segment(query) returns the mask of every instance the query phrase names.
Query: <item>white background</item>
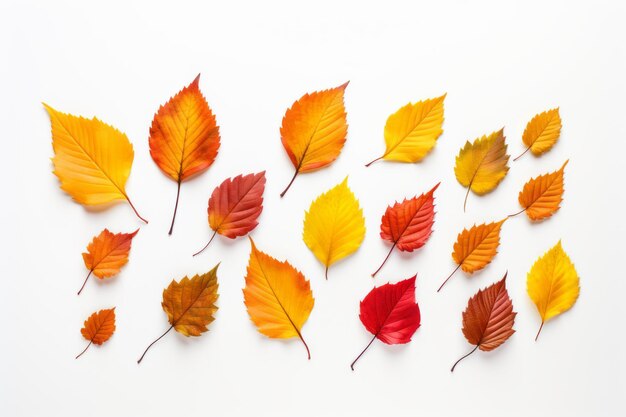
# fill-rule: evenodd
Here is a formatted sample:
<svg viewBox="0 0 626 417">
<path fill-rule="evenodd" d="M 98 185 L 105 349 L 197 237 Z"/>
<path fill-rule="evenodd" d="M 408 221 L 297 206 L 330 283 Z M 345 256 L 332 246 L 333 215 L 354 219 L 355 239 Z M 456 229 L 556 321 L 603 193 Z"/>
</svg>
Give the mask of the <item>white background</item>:
<svg viewBox="0 0 626 417">
<path fill-rule="evenodd" d="M 106 2 L 98 6 L 84 2 L 2 2 L 0 9 L 2 158 L 2 240 L 0 306 L 0 416 L 371 416 L 504 416 L 625 416 L 624 248 L 625 54 L 624 2 L 468 2 L 346 3 L 196 2 Z M 260 225 L 252 234 L 260 249 L 279 259 L 288 259 L 309 278 L 317 302 L 303 333 L 312 350 L 311 362 L 299 340 L 270 340 L 259 334 L 248 319 L 241 293 L 250 248 L 247 239 L 217 238 L 202 256 L 190 257 L 210 236 L 205 209 L 211 190 L 227 177 L 266 169 L 268 179 Z M 40 102 L 44 101 L 64 112 L 98 117 L 124 131 L 135 147 L 135 160 L 126 191 L 150 224 L 143 226 L 126 203 L 92 213 L 70 200 L 52 174 L 50 122 Z M 209 171 L 184 185 L 174 235 L 167 237 L 176 186 L 158 170 L 148 153 L 148 128 L 157 107 L 200 74 L 200 86 L 217 117 L 223 141 L 218 158 Z M 340 157 L 330 168 L 299 177 L 284 199 L 277 197 L 294 170 L 280 144 L 279 128 L 284 111 L 305 92 L 336 86 L 350 79 L 345 95 L 350 134 Z M 454 158 L 464 142 L 504 127 L 510 155 L 522 152 L 521 133 L 534 114 L 559 105 L 564 125 L 559 143 L 540 159 L 528 154 L 513 164 L 501 186 L 485 197 L 470 195 L 467 214 L 462 211 L 464 190 L 453 177 Z M 521 215 L 503 225 L 500 253 L 489 267 L 470 278 L 459 272 L 439 295 L 434 291 L 455 265 L 449 255 L 458 232 L 476 222 L 494 221 L 518 209 L 517 193 L 530 177 L 558 169 L 569 158 L 563 207 L 552 219 L 536 225 Z M 323 269 L 301 240 L 302 218 L 312 199 L 347 176 L 364 209 L 368 231 L 358 253 L 331 268 L 329 282 L 323 280 Z M 422 325 L 409 345 L 390 347 L 376 341 L 351 372 L 348 365 L 371 338 L 358 319 L 358 303 L 373 286 L 416 274 Z M 160 305 L 162 291 L 172 279 L 206 271 L 221 260 L 219 310 L 209 332 L 192 340 L 172 332 L 154 346 L 140 366 L 135 362 L 146 346 L 169 326 Z M 446 93 L 444 132 L 432 153 L 421 164 L 378 163 L 367 169 L 362 164 L 383 153 L 383 127 L 387 116 L 406 103 Z M 508 270 L 507 285 L 517 313 L 514 336 L 495 352 L 477 352 L 450 374 L 451 364 L 471 348 L 461 333 L 461 314 L 471 294 L 499 279 Z M 541 321 L 525 290 L 526 274 L 534 261 L 560 239 L 575 264 L 581 279 L 581 296 L 572 310 L 546 324 L 537 344 L 533 339 Z M 380 218 L 389 203 L 429 190 L 438 180 L 436 221 L 431 239 L 423 249 L 412 254 L 394 253 L 375 281 L 369 276 L 390 249 L 378 236 Z M 130 260 L 119 276 L 104 283 L 91 279 L 81 297 L 75 295 L 86 273 L 80 254 L 89 241 L 105 227 L 117 232 L 142 228 L 133 243 Z M 78 330 L 92 311 L 116 305 L 118 330 L 108 343 L 74 359 L 86 344 Z"/>
</svg>

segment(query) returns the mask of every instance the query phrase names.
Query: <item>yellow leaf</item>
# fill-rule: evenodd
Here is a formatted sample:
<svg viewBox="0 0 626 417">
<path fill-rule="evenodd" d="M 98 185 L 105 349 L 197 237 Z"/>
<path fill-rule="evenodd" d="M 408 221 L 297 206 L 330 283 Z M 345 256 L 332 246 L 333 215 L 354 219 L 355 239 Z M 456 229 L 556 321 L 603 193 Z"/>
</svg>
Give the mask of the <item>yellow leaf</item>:
<svg viewBox="0 0 626 417">
<path fill-rule="evenodd" d="M 506 175 L 509 169 L 507 165 L 510 156 L 506 153 L 507 147 L 503 133 L 503 129 L 477 139 L 472 143 L 468 141 L 460 151 L 456 158 L 455 173 L 457 179 L 463 186 L 468 188 L 464 204 L 464 211 L 470 190 L 479 195 L 483 195 L 493 190 L 502 180 Z"/>
<path fill-rule="evenodd" d="M 421 161 L 434 147 L 438 138 L 443 133 L 442 126 L 444 119 L 444 101 L 446 94 L 442 96 L 418 102 L 414 104 L 409 103 L 398 110 L 387 119 L 384 132 L 386 147 L 385 153 L 380 157 L 369 163 L 365 166 L 370 166 L 374 162 L 381 159 L 392 161 L 407 162 L 413 163 Z"/>
<path fill-rule="evenodd" d="M 328 278 L 328 270 L 331 265 L 355 252 L 362 244 L 365 234 L 365 221 L 362 210 L 358 201 L 348 186 L 346 177 L 344 181 L 320 196 L 311 204 L 309 211 L 305 213 L 303 239 L 305 243 L 321 263 L 326 266 L 326 278 Z"/>
<path fill-rule="evenodd" d="M 43 103 L 51 118 L 52 136 L 54 173 L 61 182 L 61 188 L 71 196 L 78 203 L 89 206 L 109 203 L 119 200 L 127 200 L 138 217 L 147 223 L 139 214 L 131 202 L 125 190 L 125 186 L 130 173 L 134 157 L 133 147 L 125 134 L 95 118 L 88 119 L 60 112 Z"/>
<path fill-rule="evenodd" d="M 520 155 L 513 160 L 515 161 L 530 150 L 536 157 L 550 150 L 556 143 L 560 135 L 560 131 L 562 126 L 559 111 L 559 107 L 536 115 L 527 125 L 523 134 L 522 140 L 527 149 Z"/>
<path fill-rule="evenodd" d="M 344 93 L 348 84 L 347 82 L 339 87 L 304 95 L 289 108 L 284 116 L 280 130 L 282 143 L 295 169 L 294 175 L 285 190 L 281 193 L 281 198 L 286 193 L 299 173 L 313 171 L 324 167 L 332 163 L 339 155 L 346 140 L 347 130 L 346 112 L 344 105 Z"/>
<path fill-rule="evenodd" d="M 541 326 L 537 335 L 537 339 L 545 322 L 554 317 L 570 309 L 576 301 L 579 295 L 579 277 L 569 257 L 564 251 L 560 241 L 535 262 L 527 276 L 527 290 L 530 297 L 535 304 L 542 320 Z"/>
<path fill-rule="evenodd" d="M 286 338 L 299 337 L 305 346 L 310 360 L 310 353 L 307 345 L 302 336 L 301 331 L 311 312 L 314 302 L 309 282 L 302 274 L 287 262 L 281 262 L 257 249 L 251 237 L 251 252 L 247 268 L 246 283 L 244 290 L 244 302 L 251 320 L 256 326 L 259 332 L 271 338 Z"/>
</svg>

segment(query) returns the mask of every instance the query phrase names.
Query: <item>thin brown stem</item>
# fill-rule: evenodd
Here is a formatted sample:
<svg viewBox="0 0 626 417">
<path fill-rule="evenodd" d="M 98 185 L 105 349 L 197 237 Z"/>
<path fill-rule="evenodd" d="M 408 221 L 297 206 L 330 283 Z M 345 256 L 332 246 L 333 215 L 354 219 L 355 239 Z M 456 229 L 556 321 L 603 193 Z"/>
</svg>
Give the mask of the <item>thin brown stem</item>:
<svg viewBox="0 0 626 417">
<path fill-rule="evenodd" d="M 468 198 L 471 188 L 471 183 L 468 187 L 464 201 L 464 204 L 463 209 L 465 213 L 466 211 L 466 206 Z"/>
<path fill-rule="evenodd" d="M 535 341 L 535 343 L 538 339 L 540 333 L 541 333 L 544 323 L 544 321 L 542 321 L 542 322 L 536 336 Z"/>
<path fill-rule="evenodd" d="M 374 341 L 376 339 L 376 335 L 374 335 L 374 336 L 371 340 L 363 350 L 350 365 L 351 370 L 354 371 L 354 366 L 356 363 L 365 352 L 371 345 Z"/>
<path fill-rule="evenodd" d="M 365 167 L 368 167 L 374 163 L 384 158 L 383 157 L 382 155 L 381 157 L 379 157 L 366 164 Z"/>
<path fill-rule="evenodd" d="M 92 344 L 93 342 L 93 340 L 91 340 L 84 350 L 74 358 L 77 359 L 85 353 Z"/>
<path fill-rule="evenodd" d="M 458 363 L 464 359 L 469 356 L 473 353 L 478 349 L 478 345 L 476 345 L 473 350 L 472 350 L 467 354 L 463 356 L 458 360 L 455 363 L 451 369 L 451 372 L 453 372 Z"/>
<path fill-rule="evenodd" d="M 521 210 L 520 211 L 513 214 L 507 216 L 507 218 L 515 217 L 516 216 L 526 211 L 526 208 L 525 208 Z"/>
<path fill-rule="evenodd" d="M 380 266 L 372 275 L 372 277 L 375 277 L 377 273 L 381 270 L 384 265 L 389 258 L 394 249 L 396 245 L 396 243 L 394 243 L 391 248 L 389 252 Z"/>
<path fill-rule="evenodd" d="M 300 331 L 296 328 L 296 331 L 300 339 L 304 345 L 306 349 L 308 357 L 308 360 L 312 359 L 311 358 L 311 356 L 309 348 L 302 335 Z"/>
<path fill-rule="evenodd" d="M 299 170 L 297 169 L 294 174 L 291 180 L 285 189 L 281 192 L 280 196 L 281 198 L 284 197 L 284 196 L 289 189 L 293 183 L 295 179 L 299 173 Z"/>
<path fill-rule="evenodd" d="M 175 206 L 171 224 L 171 226 L 168 233 L 170 235 L 172 235 L 173 231 L 173 229 L 178 207 L 180 194 L 181 185 L 181 181 L 179 178 L 177 185 L 177 192 Z"/>
<path fill-rule="evenodd" d="M 166 335 L 170 331 L 171 331 L 174 326 L 170 326 L 167 331 L 166 331 L 149 345 L 143 353 L 142 355 L 137 362 L 139 365 L 143 359 L 148 350 L 157 342 Z"/>
<path fill-rule="evenodd" d="M 90 270 L 83 284 L 77 294 L 78 295 L 80 295 L 86 284 L 93 271 L 94 270 Z"/>
<path fill-rule="evenodd" d="M 125 196 L 129 204 L 138 218 L 142 220 L 144 223 L 148 224 L 148 221 L 140 215 L 130 199 L 129 198 L 128 196 Z"/>
<path fill-rule="evenodd" d="M 192 255 L 194 257 L 204 251 L 210 244 L 214 238 L 217 232 L 218 231 L 214 231 L 211 237 L 206 245 L 201 249 L 197 252 Z"/>
<path fill-rule="evenodd" d="M 513 161 L 517 161 L 520 157 L 527 153 L 531 148 L 529 146 L 524 152 L 515 158 L 514 157 Z"/>
<path fill-rule="evenodd" d="M 329 266 L 326 266 L 325 271 L 325 279 L 328 280 L 328 274 Z"/>
<path fill-rule="evenodd" d="M 456 272 L 460 267 L 461 265 L 459 264 L 454 270 L 446 279 L 441 285 L 437 291 L 438 292 L 442 291 L 441 290 L 448 281 Z"/>
</svg>

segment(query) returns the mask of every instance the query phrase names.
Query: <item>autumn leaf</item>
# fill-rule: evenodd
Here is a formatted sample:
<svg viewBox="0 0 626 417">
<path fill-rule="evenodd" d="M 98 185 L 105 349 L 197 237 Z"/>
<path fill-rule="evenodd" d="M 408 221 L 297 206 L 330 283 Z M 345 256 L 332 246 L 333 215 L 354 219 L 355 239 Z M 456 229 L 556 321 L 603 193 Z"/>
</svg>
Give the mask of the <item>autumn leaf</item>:
<svg viewBox="0 0 626 417">
<path fill-rule="evenodd" d="M 560 241 L 535 262 L 527 276 L 527 290 L 530 297 L 536 306 L 542 321 L 535 340 L 537 340 L 545 322 L 571 308 L 578 298 L 580 290 L 579 283 L 579 277 L 575 268 L 569 257 L 564 251 Z"/>
<path fill-rule="evenodd" d="M 255 325 L 260 333 L 268 337 L 284 339 L 296 337 L 300 338 L 306 349 L 309 360 L 310 358 L 310 351 L 302 335 L 302 328 L 309 316 L 314 305 L 314 301 L 308 280 L 288 262 L 281 262 L 257 249 L 253 240 L 250 237 L 251 251 L 245 279 L 246 284 L 243 290 L 245 304 L 251 320 Z"/>
<path fill-rule="evenodd" d="M 280 195 L 283 197 L 294 181 L 298 174 L 313 171 L 329 165 L 338 157 L 346 140 L 347 130 L 346 112 L 344 105 L 344 93 L 348 83 L 348 82 L 338 87 L 309 94 L 305 94 L 288 109 L 283 118 L 280 131 L 282 143 L 295 169 L 295 173 L 286 188 Z"/>
<path fill-rule="evenodd" d="M 500 233 L 502 224 L 506 221 L 506 218 L 498 222 L 494 222 L 486 224 L 475 225 L 468 230 L 464 229 L 458 236 L 453 248 L 452 257 L 458 266 L 454 270 L 441 285 L 438 290 L 438 293 L 460 267 L 464 272 L 471 274 L 486 267 L 493 259 L 497 253 L 500 242 Z"/>
<path fill-rule="evenodd" d="M 101 345 L 108 340 L 113 334 L 116 328 L 115 321 L 115 307 L 110 309 L 104 309 L 93 313 L 84 323 L 81 333 L 84 338 L 90 342 L 81 353 L 76 356 L 76 360 L 85 353 L 92 344 Z"/>
<path fill-rule="evenodd" d="M 477 292 L 469 301 L 466 309 L 463 313 L 463 333 L 468 342 L 475 346 L 470 352 L 459 359 L 451 369 L 452 373 L 459 362 L 479 349 L 483 351 L 490 351 L 502 345 L 514 332 L 513 327 L 516 314 L 513 310 L 513 305 L 505 286 L 506 272 L 504 277 L 499 281 L 488 287 Z"/>
<path fill-rule="evenodd" d="M 405 344 L 411 341 L 411 338 L 420 325 L 421 319 L 419 307 L 415 299 L 415 287 L 416 275 L 395 284 L 387 284 L 373 289 L 360 303 L 360 320 L 368 331 L 375 336 L 351 364 L 351 369 L 354 370 L 354 365 L 376 339 L 388 344 Z"/>
<path fill-rule="evenodd" d="M 318 197 L 311 205 L 308 212 L 305 212 L 303 235 L 304 242 L 317 258 L 326 267 L 325 274 L 328 280 L 328 270 L 331 265 L 355 252 L 362 244 L 365 234 L 365 221 L 362 210 L 357 199 L 348 186 L 346 177 L 343 182 Z"/>
<path fill-rule="evenodd" d="M 506 175 L 509 169 L 507 165 L 509 158 L 502 129 L 487 136 L 476 139 L 472 144 L 468 141 L 460 151 L 456 158 L 455 173 L 457 179 L 467 190 L 464 203 L 464 212 L 470 190 L 479 195 L 483 195 L 492 191 L 502 180 Z"/>
<path fill-rule="evenodd" d="M 524 212 L 531 220 L 536 221 L 542 220 L 550 217 L 559 210 L 564 190 L 564 168 L 570 160 L 566 160 L 562 167 L 557 171 L 534 178 L 528 181 L 520 192 L 518 199 L 520 204 L 524 209 L 508 217 L 512 217 Z"/>
<path fill-rule="evenodd" d="M 139 215 L 127 194 L 125 188 L 131 169 L 134 157 L 133 147 L 125 134 L 95 118 L 89 119 L 59 112 L 44 103 L 51 120 L 52 137 L 54 174 L 58 177 L 62 189 L 66 192 L 77 202 L 86 206 L 102 205 L 125 199 L 139 218 L 146 223 L 145 219 Z"/>
<path fill-rule="evenodd" d="M 231 239 L 248 234 L 258 225 L 258 218 L 262 212 L 263 196 L 266 181 L 265 171 L 255 174 L 241 175 L 227 179 L 214 189 L 208 203 L 208 222 L 214 232 L 206 245 L 192 256 L 196 256 L 207 248 L 217 233 Z"/>
<path fill-rule="evenodd" d="M 170 326 L 165 332 L 148 346 L 137 362 L 140 363 L 149 349 L 158 341 L 173 329 L 185 336 L 198 336 L 207 331 L 207 327 L 214 319 L 214 315 L 218 308 L 215 304 L 218 298 L 218 289 L 217 274 L 218 264 L 210 271 L 201 275 L 195 275 L 191 279 L 185 276 L 180 282 L 172 281 L 168 287 L 163 291 L 162 307 L 167 315 Z"/>
<path fill-rule="evenodd" d="M 413 163 L 421 161 L 434 147 L 438 138 L 443 133 L 442 126 L 444 119 L 444 101 L 446 94 L 442 96 L 418 102 L 414 104 L 409 103 L 398 110 L 387 119 L 384 132 L 386 147 L 385 153 L 380 157 L 368 163 L 366 167 L 377 161 L 382 159 L 390 161 L 408 162 Z"/>
<path fill-rule="evenodd" d="M 514 159 L 514 162 L 530 150 L 536 157 L 550 150 L 556 143 L 560 135 L 560 131 L 562 126 L 559 111 L 559 107 L 536 115 L 527 125 L 522 137 L 522 141 L 527 148 L 524 152 Z"/>
<path fill-rule="evenodd" d="M 150 128 L 149 146 L 152 158 L 162 172 L 177 183 L 177 190 L 176 201 L 170 229 L 168 233 L 172 235 L 180 194 L 181 183 L 207 170 L 215 160 L 220 146 L 220 138 L 219 129 L 211 109 L 199 88 L 199 74 L 194 81 L 174 96 L 165 104 L 161 106 L 155 115 Z"/>
<path fill-rule="evenodd" d="M 439 183 L 428 192 L 412 199 L 406 199 L 400 203 L 396 202 L 393 206 L 388 206 L 381 220 L 381 231 L 380 235 L 382 239 L 392 243 L 392 245 L 386 257 L 378 269 L 371 276 L 375 276 L 382 268 L 395 248 L 401 251 L 411 252 L 422 247 L 431 235 L 434 222 L 434 191 L 438 188 Z"/>
<path fill-rule="evenodd" d="M 139 230 L 138 229 L 131 233 L 111 233 L 106 227 L 98 236 L 94 237 L 87 247 L 87 251 L 82 254 L 85 265 L 89 272 L 77 294 L 80 295 L 88 280 L 92 274 L 101 279 L 109 278 L 118 274 L 123 266 L 128 262 L 128 258 L 131 247 L 132 240 Z"/>
</svg>

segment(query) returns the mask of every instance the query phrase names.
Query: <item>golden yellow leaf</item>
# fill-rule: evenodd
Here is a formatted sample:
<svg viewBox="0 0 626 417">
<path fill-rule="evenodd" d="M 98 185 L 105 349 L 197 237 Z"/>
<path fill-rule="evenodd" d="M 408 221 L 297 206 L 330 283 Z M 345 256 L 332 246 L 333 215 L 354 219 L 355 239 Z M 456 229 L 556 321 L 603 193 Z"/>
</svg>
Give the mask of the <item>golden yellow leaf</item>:
<svg viewBox="0 0 626 417">
<path fill-rule="evenodd" d="M 130 173 L 134 157 L 133 147 L 125 134 L 96 118 L 88 119 L 60 112 L 44 103 L 45 108 L 50 116 L 52 135 L 54 173 L 61 183 L 61 188 L 77 202 L 88 206 L 105 204 L 120 200 L 126 200 L 139 218 L 147 223 L 139 214 L 126 193 L 125 186 Z"/>
<path fill-rule="evenodd" d="M 328 278 L 328 270 L 331 265 L 355 252 L 362 244 L 365 234 L 365 221 L 362 210 L 358 201 L 348 186 L 346 177 L 344 181 L 320 196 L 311 204 L 309 211 L 305 213 L 303 239 L 305 243 L 321 263 L 326 266 L 326 278 Z"/>
<path fill-rule="evenodd" d="M 527 290 L 530 297 L 535 304 L 542 320 L 536 340 L 545 322 L 554 317 L 570 309 L 576 301 L 580 293 L 579 277 L 569 257 L 564 251 L 560 241 L 535 262 L 527 276 Z"/>
<path fill-rule="evenodd" d="M 518 198 L 520 205 L 525 208 L 509 217 L 525 212 L 530 219 L 536 221 L 544 219 L 549 217 L 559 210 L 564 190 L 564 169 L 569 161 L 568 159 L 558 171 L 539 176 L 528 181 L 520 192 Z"/>
<path fill-rule="evenodd" d="M 386 147 L 385 153 L 380 157 L 367 164 L 366 167 L 381 159 L 392 161 L 407 162 L 413 163 L 421 161 L 434 147 L 438 138 L 443 133 L 442 126 L 444 119 L 444 101 L 446 94 L 442 96 L 414 103 L 409 103 L 398 110 L 387 119 L 384 132 Z"/>
<path fill-rule="evenodd" d="M 251 252 L 247 268 L 246 283 L 244 290 L 244 302 L 251 320 L 256 326 L 259 332 L 271 338 L 288 338 L 299 337 L 306 349 L 310 360 L 310 353 L 307 345 L 303 338 L 301 331 L 311 312 L 314 302 L 309 281 L 297 270 L 287 262 L 281 262 L 257 249 L 251 237 Z"/>
<path fill-rule="evenodd" d="M 460 151 L 456 158 L 455 173 L 457 179 L 463 186 L 468 188 L 464 203 L 464 211 L 470 190 L 479 195 L 483 195 L 493 190 L 502 180 L 506 175 L 509 169 L 507 165 L 509 158 L 507 151 L 503 129 L 477 139 L 471 144 L 468 140 L 465 145 Z"/>
<path fill-rule="evenodd" d="M 288 109 L 284 116 L 280 130 L 282 143 L 295 169 L 294 175 L 285 190 L 281 194 L 281 198 L 286 193 L 299 173 L 313 171 L 324 167 L 332 163 L 339 155 L 346 140 L 347 130 L 346 112 L 344 105 L 344 93 L 348 83 L 348 82 L 338 87 L 309 94 L 305 94 Z"/>
<path fill-rule="evenodd" d="M 536 115 L 527 125 L 523 134 L 522 140 L 527 149 L 520 155 L 513 160 L 515 161 L 530 150 L 536 157 L 550 150 L 556 143 L 560 135 L 560 131 L 562 126 L 559 112 L 559 108 L 555 108 Z"/>
</svg>

